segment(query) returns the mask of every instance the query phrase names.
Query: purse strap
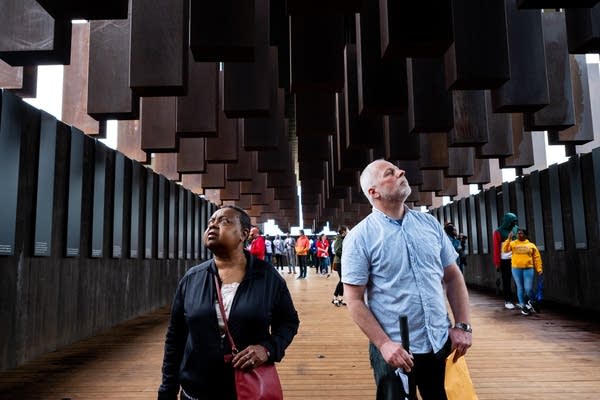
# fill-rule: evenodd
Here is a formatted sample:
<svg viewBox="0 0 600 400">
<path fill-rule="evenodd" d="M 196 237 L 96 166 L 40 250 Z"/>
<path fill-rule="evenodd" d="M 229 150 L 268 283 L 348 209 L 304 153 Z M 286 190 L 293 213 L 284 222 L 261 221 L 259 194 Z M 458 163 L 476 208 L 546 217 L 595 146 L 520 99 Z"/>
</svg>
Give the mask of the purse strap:
<svg viewBox="0 0 600 400">
<path fill-rule="evenodd" d="M 231 345 L 232 351 L 235 355 L 238 351 L 230 332 L 228 325 L 228 321 L 225 310 L 222 297 L 220 284 L 216 274 L 213 276 L 217 293 L 218 302 L 221 314 L 224 324 L 225 331 L 228 337 L 228 339 Z"/>
</svg>

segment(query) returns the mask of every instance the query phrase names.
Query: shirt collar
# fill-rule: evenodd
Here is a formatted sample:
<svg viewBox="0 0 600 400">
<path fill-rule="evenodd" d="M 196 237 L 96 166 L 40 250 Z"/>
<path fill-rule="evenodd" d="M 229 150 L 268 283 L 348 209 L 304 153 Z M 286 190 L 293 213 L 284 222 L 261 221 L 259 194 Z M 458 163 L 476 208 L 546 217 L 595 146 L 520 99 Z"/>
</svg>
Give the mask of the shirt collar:
<svg viewBox="0 0 600 400">
<path fill-rule="evenodd" d="M 382 211 L 373 206 L 372 209 L 373 214 L 374 214 L 379 218 L 385 219 L 387 221 L 397 225 L 401 225 L 401 222 L 389 216 Z M 402 219 L 403 222 L 405 220 L 407 215 L 409 214 L 410 210 L 406 205 L 404 205 L 405 211 L 404 216 Z"/>
</svg>

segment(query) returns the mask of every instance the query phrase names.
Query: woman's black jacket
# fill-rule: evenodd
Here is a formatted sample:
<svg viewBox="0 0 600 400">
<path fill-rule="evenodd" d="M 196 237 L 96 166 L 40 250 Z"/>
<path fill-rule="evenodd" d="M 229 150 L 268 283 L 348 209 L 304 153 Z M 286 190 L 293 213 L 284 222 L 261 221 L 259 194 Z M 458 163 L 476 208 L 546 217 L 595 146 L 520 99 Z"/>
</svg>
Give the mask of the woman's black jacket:
<svg viewBox="0 0 600 400">
<path fill-rule="evenodd" d="M 225 398 L 224 393 L 233 390 L 233 375 L 231 366 L 224 363 L 224 356 L 231 353 L 231 347 L 226 337 L 222 338 L 218 324 L 215 306 L 217 299 L 214 276 L 218 276 L 214 261 L 210 260 L 190 269 L 180 281 L 172 303 L 171 318 L 166 337 L 162 372 L 163 376 L 158 395 L 158 399 L 176 399 L 180 384 L 190 396 L 204 398 Z M 237 348 L 241 351 L 249 345 L 260 344 L 267 348 L 270 354 L 268 362 L 278 362 L 283 358 L 285 350 L 297 332 L 300 323 L 288 289 L 284 280 L 271 265 L 244 252 L 248 261 L 246 274 L 238 288 L 231 307 L 228 324 Z"/>
</svg>

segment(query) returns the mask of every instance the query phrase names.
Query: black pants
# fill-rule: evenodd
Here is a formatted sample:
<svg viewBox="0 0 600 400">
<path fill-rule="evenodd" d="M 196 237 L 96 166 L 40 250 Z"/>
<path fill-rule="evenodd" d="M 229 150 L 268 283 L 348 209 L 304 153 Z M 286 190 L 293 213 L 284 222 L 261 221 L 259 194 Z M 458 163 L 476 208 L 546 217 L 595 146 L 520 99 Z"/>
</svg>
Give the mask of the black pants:
<svg viewBox="0 0 600 400">
<path fill-rule="evenodd" d="M 343 284 L 341 280 L 341 264 L 334 264 L 337 266 L 336 272 L 337 272 L 339 277 L 339 281 L 337 285 L 333 294 L 333 296 L 337 297 L 338 296 L 343 296 L 344 290 Z"/>
<path fill-rule="evenodd" d="M 283 259 L 282 254 L 275 254 L 275 263 L 278 269 L 284 270 L 283 269 Z"/>
<path fill-rule="evenodd" d="M 300 273 L 299 278 L 306 278 L 307 274 L 307 255 L 297 255 L 298 262 L 300 269 Z"/>
<path fill-rule="evenodd" d="M 512 268 L 510 259 L 506 260 L 502 259 L 501 261 L 500 270 L 501 268 L 503 294 L 505 302 L 513 302 L 512 285 Z"/>
<path fill-rule="evenodd" d="M 451 348 L 451 343 L 449 339 L 443 349 L 436 354 L 432 353 L 424 354 L 414 354 L 414 366 L 410 374 L 412 375 L 409 381 L 411 397 L 416 399 L 416 388 L 418 387 L 422 400 L 447 400 L 444 386 L 446 357 L 449 355 Z M 374 373 L 377 389 L 376 400 L 393 400 L 401 398 L 400 396 L 403 392 L 401 380 L 395 373 L 395 369 L 386 363 L 378 349 L 372 344 L 370 344 L 369 353 L 371 363 Z"/>
</svg>

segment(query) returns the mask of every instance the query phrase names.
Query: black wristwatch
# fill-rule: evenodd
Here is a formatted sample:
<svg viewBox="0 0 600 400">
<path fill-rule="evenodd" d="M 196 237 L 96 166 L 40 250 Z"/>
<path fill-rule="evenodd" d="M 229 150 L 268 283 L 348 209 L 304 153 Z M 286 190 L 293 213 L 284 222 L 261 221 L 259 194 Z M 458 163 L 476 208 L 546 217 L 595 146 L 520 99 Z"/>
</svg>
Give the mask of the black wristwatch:
<svg viewBox="0 0 600 400">
<path fill-rule="evenodd" d="M 470 324 L 462 322 L 456 322 L 454 326 L 454 328 L 456 328 L 464 331 L 470 333 L 472 333 L 472 328 Z"/>
</svg>

